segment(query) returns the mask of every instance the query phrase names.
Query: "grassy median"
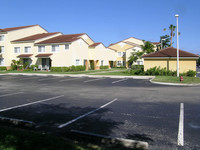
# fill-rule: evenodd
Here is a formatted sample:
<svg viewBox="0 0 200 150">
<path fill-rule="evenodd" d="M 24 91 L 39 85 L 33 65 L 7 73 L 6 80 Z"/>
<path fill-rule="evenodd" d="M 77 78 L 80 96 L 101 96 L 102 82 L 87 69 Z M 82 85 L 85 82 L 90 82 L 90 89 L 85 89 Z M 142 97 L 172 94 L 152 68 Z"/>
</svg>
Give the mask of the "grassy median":
<svg viewBox="0 0 200 150">
<path fill-rule="evenodd" d="M 181 82 L 179 77 L 169 76 L 157 76 L 152 80 L 156 82 L 160 82 L 175 83 L 190 84 L 200 84 L 200 78 L 194 77 L 183 77 L 183 82 L 182 80 Z"/>
</svg>

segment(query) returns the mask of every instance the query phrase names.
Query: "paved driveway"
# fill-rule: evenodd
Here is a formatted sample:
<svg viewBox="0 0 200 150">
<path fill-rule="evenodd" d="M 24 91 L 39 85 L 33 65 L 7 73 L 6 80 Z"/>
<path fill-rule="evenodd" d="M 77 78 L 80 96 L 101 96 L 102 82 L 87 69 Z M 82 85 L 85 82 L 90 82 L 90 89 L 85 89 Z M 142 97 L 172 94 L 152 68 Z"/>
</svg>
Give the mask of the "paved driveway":
<svg viewBox="0 0 200 150">
<path fill-rule="evenodd" d="M 157 85 L 153 85 L 147 80 L 125 79 L 101 78 L 91 78 L 83 77 L 79 78 L 67 77 L 55 77 L 51 76 L 47 77 L 33 76 L 13 76 L 5 75 L 0 77 L 0 116 L 5 117 L 19 119 L 29 121 L 36 123 L 36 130 L 67 136 L 71 130 L 81 131 L 109 136 L 126 138 L 136 140 L 145 141 L 149 143 L 149 149 L 153 150 L 158 149 L 168 150 L 173 149 L 200 149 L 200 94 L 199 96 L 200 87 L 178 87 Z M 177 141 L 179 126 L 180 103 L 184 103 L 184 147 L 177 147 Z"/>
</svg>

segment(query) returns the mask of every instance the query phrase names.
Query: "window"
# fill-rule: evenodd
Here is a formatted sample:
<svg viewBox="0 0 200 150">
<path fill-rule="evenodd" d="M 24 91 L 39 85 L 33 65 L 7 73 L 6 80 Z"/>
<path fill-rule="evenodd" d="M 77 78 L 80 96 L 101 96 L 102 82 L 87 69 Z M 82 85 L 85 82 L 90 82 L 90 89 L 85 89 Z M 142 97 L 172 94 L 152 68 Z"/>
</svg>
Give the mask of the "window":
<svg viewBox="0 0 200 150">
<path fill-rule="evenodd" d="M 65 44 L 65 50 L 69 50 L 69 44 Z"/>
<path fill-rule="evenodd" d="M 4 58 L 0 58 L 0 66 L 3 66 L 4 64 Z"/>
<path fill-rule="evenodd" d="M 38 46 L 38 53 L 46 52 L 45 51 L 45 46 Z"/>
<path fill-rule="evenodd" d="M 0 46 L 0 53 L 3 53 L 4 51 L 4 46 Z"/>
<path fill-rule="evenodd" d="M 118 57 L 121 57 L 121 52 L 118 52 Z"/>
<path fill-rule="evenodd" d="M 59 45 L 52 45 L 52 52 L 58 52 L 59 50 Z"/>
<path fill-rule="evenodd" d="M 121 66 L 122 65 L 121 61 L 117 61 L 117 66 Z"/>
<path fill-rule="evenodd" d="M 137 61 L 137 65 L 143 65 L 143 61 Z"/>
<path fill-rule="evenodd" d="M 80 65 L 80 59 L 76 59 L 76 66 Z"/>
<path fill-rule="evenodd" d="M 127 56 L 126 55 L 125 51 L 124 53 L 123 51 L 123 57 Z"/>
<path fill-rule="evenodd" d="M 102 59 L 101 61 L 101 66 L 105 65 L 104 64 L 104 61 Z"/>
<path fill-rule="evenodd" d="M 20 47 L 14 47 L 14 53 L 20 53 Z"/>
<path fill-rule="evenodd" d="M 0 41 L 4 41 L 4 35 L 0 35 Z"/>
<path fill-rule="evenodd" d="M 24 53 L 31 53 L 31 47 L 24 47 Z"/>
</svg>

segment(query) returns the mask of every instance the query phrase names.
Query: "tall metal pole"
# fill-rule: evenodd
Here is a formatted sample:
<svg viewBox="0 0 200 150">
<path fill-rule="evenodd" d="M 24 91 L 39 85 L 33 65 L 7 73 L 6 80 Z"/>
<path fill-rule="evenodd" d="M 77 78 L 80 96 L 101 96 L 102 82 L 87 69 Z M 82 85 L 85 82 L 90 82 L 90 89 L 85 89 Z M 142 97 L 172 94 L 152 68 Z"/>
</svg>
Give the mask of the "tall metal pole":
<svg viewBox="0 0 200 150">
<path fill-rule="evenodd" d="M 176 17 L 177 25 L 177 77 L 179 77 L 179 41 L 178 28 L 178 19 L 179 15 L 177 14 L 174 16 Z"/>
</svg>

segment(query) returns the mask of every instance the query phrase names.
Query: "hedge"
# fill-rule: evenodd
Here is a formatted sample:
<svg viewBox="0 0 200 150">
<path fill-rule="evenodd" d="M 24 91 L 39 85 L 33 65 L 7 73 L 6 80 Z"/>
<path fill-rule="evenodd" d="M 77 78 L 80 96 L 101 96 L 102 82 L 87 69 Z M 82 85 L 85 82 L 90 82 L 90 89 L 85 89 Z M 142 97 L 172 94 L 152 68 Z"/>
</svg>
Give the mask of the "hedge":
<svg viewBox="0 0 200 150">
<path fill-rule="evenodd" d="M 0 71 L 8 70 L 7 69 L 7 68 L 2 66 L 1 68 L 0 66 Z"/>
<path fill-rule="evenodd" d="M 109 69 L 109 66 L 100 66 L 100 69 Z"/>
<path fill-rule="evenodd" d="M 86 69 L 86 67 L 84 66 L 73 66 L 69 67 L 52 67 L 50 68 L 51 72 L 72 72 L 81 71 L 85 71 Z"/>
</svg>

